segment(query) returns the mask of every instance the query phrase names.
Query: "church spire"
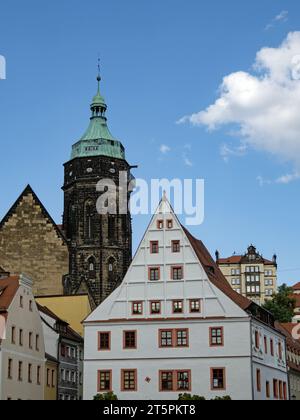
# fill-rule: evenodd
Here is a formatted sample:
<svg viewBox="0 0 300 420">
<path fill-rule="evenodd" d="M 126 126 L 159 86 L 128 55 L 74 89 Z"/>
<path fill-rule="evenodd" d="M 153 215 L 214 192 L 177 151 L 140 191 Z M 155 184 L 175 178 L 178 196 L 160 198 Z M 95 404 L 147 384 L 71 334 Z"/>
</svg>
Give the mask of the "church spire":
<svg viewBox="0 0 300 420">
<path fill-rule="evenodd" d="M 97 82 L 98 84 L 97 93 L 94 97 L 91 105 L 92 117 L 90 118 L 100 117 L 105 118 L 105 113 L 107 109 L 107 104 L 106 106 L 105 100 L 101 94 L 100 89 L 101 76 L 100 71 L 100 59 L 98 59 L 98 69 Z"/>
<path fill-rule="evenodd" d="M 83 136 L 72 147 L 72 152 L 71 159 L 74 159 L 78 157 L 97 156 L 106 156 L 124 160 L 125 158 L 125 150 L 123 146 L 111 133 L 108 127 L 106 115 L 107 106 L 104 98 L 101 94 L 101 88 L 100 84 L 101 80 L 100 69 L 100 64 L 98 64 L 97 85 L 97 93 L 93 98 L 90 106 L 91 112 L 91 116 L 89 125 Z"/>
</svg>

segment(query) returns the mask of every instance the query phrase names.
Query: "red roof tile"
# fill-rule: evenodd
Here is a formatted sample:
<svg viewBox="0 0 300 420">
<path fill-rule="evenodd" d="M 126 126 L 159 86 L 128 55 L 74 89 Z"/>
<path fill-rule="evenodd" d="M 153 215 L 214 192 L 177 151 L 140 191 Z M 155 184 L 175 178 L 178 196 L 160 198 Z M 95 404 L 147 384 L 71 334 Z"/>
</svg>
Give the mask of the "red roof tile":
<svg viewBox="0 0 300 420">
<path fill-rule="evenodd" d="M 248 309 L 252 304 L 250 300 L 234 291 L 231 287 L 223 274 L 213 259 L 209 252 L 205 246 L 202 241 L 198 240 L 183 226 L 182 226 L 199 260 L 206 272 L 210 281 L 241 308 L 244 310 Z"/>
<path fill-rule="evenodd" d="M 8 277 L 1 279 L 0 280 L 0 312 L 7 312 L 19 288 L 19 276 L 10 276 L 12 277 Z"/>
<path fill-rule="evenodd" d="M 300 291 L 300 282 L 299 282 L 293 286 L 292 289 L 295 291 Z"/>
</svg>

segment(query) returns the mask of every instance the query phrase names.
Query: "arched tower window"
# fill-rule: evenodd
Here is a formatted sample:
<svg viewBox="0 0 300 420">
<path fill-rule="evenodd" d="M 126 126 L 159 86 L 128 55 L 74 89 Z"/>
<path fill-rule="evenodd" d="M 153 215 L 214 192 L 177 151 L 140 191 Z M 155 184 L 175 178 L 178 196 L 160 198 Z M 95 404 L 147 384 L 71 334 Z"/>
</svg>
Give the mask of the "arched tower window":
<svg viewBox="0 0 300 420">
<path fill-rule="evenodd" d="M 116 262 L 114 258 L 112 256 L 108 261 L 108 268 L 107 266 L 108 272 L 108 278 L 109 282 L 112 282 L 114 280 L 115 274 L 115 266 Z"/>
<path fill-rule="evenodd" d="M 95 256 L 94 258 L 93 256 L 88 259 L 88 267 L 89 277 L 94 277 L 96 272 L 96 261 Z"/>
<path fill-rule="evenodd" d="M 93 238 L 94 230 L 94 226 L 95 208 L 94 204 L 92 200 L 88 200 L 85 204 L 84 215 L 84 228 L 85 236 L 88 240 Z"/>
</svg>

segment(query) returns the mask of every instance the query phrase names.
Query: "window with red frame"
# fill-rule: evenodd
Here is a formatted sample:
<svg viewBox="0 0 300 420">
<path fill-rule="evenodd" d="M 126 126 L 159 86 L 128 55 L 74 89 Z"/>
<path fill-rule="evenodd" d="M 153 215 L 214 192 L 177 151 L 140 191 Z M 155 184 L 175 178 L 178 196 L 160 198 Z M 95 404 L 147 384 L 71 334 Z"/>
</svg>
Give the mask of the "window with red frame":
<svg viewBox="0 0 300 420">
<path fill-rule="evenodd" d="M 125 331 L 124 334 L 124 349 L 136 349 L 137 345 L 137 332 L 135 331 Z"/>
<path fill-rule="evenodd" d="M 143 302 L 133 302 L 132 305 L 132 314 L 135 315 L 142 315 L 143 313 Z"/>
<path fill-rule="evenodd" d="M 188 347 L 189 343 L 188 336 L 189 334 L 187 329 L 182 329 L 184 330 L 176 330 L 175 334 L 176 340 L 176 346 L 179 347 Z"/>
<path fill-rule="evenodd" d="M 190 375 L 191 377 L 191 372 L 189 371 L 177 371 L 176 374 L 176 380 L 177 378 L 176 385 L 177 391 L 189 391 L 191 388 L 191 380 Z"/>
<path fill-rule="evenodd" d="M 270 339 L 270 346 L 271 356 L 275 357 L 274 356 L 274 343 L 272 339 Z"/>
<path fill-rule="evenodd" d="M 173 302 L 173 313 L 176 314 L 182 314 L 184 310 L 184 302 L 181 300 L 176 301 L 178 300 L 174 301 Z"/>
<path fill-rule="evenodd" d="M 279 381 L 279 396 L 280 400 L 283 400 L 283 382 L 281 381 Z"/>
<path fill-rule="evenodd" d="M 112 388 L 112 376 L 111 371 L 98 371 L 98 392 L 110 392 Z"/>
<path fill-rule="evenodd" d="M 150 311 L 152 315 L 156 315 L 161 313 L 161 302 L 157 301 L 153 302 L 150 302 Z"/>
<path fill-rule="evenodd" d="M 183 278 L 183 267 L 181 266 L 177 267 L 172 267 L 171 272 L 171 276 L 173 280 L 182 280 Z"/>
<path fill-rule="evenodd" d="M 105 351 L 110 350 L 111 334 L 110 332 L 99 332 L 98 335 L 98 350 L 101 351 Z"/>
<path fill-rule="evenodd" d="M 157 223 L 157 229 L 162 230 L 164 227 L 164 221 L 162 220 L 158 220 Z"/>
<path fill-rule="evenodd" d="M 273 382 L 273 394 L 275 399 L 278 399 L 278 380 L 274 379 Z"/>
<path fill-rule="evenodd" d="M 172 243 L 172 252 L 175 253 L 180 253 L 181 248 L 180 241 L 178 240 L 173 240 Z"/>
<path fill-rule="evenodd" d="M 174 389 L 174 378 L 173 371 L 162 371 L 164 372 L 160 372 L 160 389 L 162 392 L 166 392 L 173 391 Z"/>
<path fill-rule="evenodd" d="M 218 327 L 216 328 L 211 328 L 210 331 L 210 346 L 214 347 L 223 346 L 224 344 L 224 332 L 222 327 Z"/>
<path fill-rule="evenodd" d="M 122 373 L 122 391 L 136 391 L 137 389 L 137 375 L 135 370 L 123 370 Z"/>
<path fill-rule="evenodd" d="M 221 368 L 213 368 L 211 371 L 211 386 L 212 390 L 223 390 L 226 388 L 225 379 L 225 369 Z"/>
<path fill-rule="evenodd" d="M 201 304 L 200 299 L 192 299 L 194 300 L 190 300 L 190 312 L 193 313 L 200 313 L 201 311 Z"/>
<path fill-rule="evenodd" d="M 165 348 L 169 347 L 173 347 L 173 330 L 161 330 L 160 333 L 160 347 Z"/>
<path fill-rule="evenodd" d="M 158 254 L 159 252 L 159 242 L 157 241 L 151 241 L 150 244 L 150 250 L 151 254 Z"/>
<path fill-rule="evenodd" d="M 266 354 L 268 353 L 268 349 L 267 338 L 265 335 L 264 340 L 265 355 Z"/>
<path fill-rule="evenodd" d="M 168 229 L 172 229 L 173 227 L 173 220 L 169 219 L 171 220 L 167 220 L 167 227 Z"/>
<path fill-rule="evenodd" d="M 256 374 L 257 389 L 257 393 L 258 391 L 260 394 L 261 390 L 261 372 L 258 368 Z"/>
<path fill-rule="evenodd" d="M 283 394 L 284 400 L 287 400 L 287 384 L 285 381 L 283 384 L 283 392 L 284 396 Z"/>
<path fill-rule="evenodd" d="M 149 268 L 149 280 L 152 281 L 159 281 L 160 279 L 160 268 L 158 267 L 151 267 L 153 268 Z"/>
</svg>

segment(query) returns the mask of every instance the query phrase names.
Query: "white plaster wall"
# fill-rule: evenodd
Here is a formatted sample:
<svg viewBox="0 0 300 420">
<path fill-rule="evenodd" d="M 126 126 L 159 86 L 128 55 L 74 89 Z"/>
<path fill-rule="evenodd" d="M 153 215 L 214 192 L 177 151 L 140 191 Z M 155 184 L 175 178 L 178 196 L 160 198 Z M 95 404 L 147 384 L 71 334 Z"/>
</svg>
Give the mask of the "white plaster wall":
<svg viewBox="0 0 300 420">
<path fill-rule="evenodd" d="M 1 368 L 0 375 L 2 379 L 2 392 L 0 396 L 0 400 L 6 400 L 8 397 L 14 400 L 20 399 L 25 400 L 44 400 L 44 381 L 45 359 L 45 351 L 42 325 L 40 316 L 32 294 L 31 288 L 21 285 L 18 290 L 13 301 L 10 305 L 7 324 L 7 335 L 6 340 L 3 340 L 1 346 Z M 7 379 L 8 360 L 9 358 L 13 359 L 13 380 Z M 23 361 L 23 382 L 18 381 L 18 362 Z M 16 345 L 11 344 L 11 327 L 16 326 Z M 33 349 L 29 349 L 28 336 L 29 332 L 33 332 Z M 28 364 L 32 364 L 32 383 L 28 383 Z M 23 329 L 23 346 L 18 346 L 19 334 L 19 329 Z M 35 351 L 35 334 L 39 335 L 39 351 Z M 37 384 L 37 367 L 41 366 L 40 385 Z M 29 302 L 31 299 L 33 303 L 33 312 L 29 311 Z M 23 297 L 23 310 L 19 304 L 21 294 Z"/>
<path fill-rule="evenodd" d="M 97 371 L 103 369 L 113 369 L 113 389 L 120 399 L 178 399 L 178 393 L 160 393 L 158 389 L 158 370 L 163 369 L 192 369 L 192 393 L 211 398 L 220 395 L 229 395 L 235 399 L 252 399 L 250 337 L 250 320 L 246 318 L 245 320 L 235 319 L 237 320 L 207 321 L 165 322 L 116 324 L 112 325 L 102 324 L 85 327 L 84 397 L 86 399 L 92 399 L 97 393 Z M 168 329 L 189 328 L 189 348 L 159 348 L 159 328 Z M 138 369 L 139 384 L 137 393 L 120 393 L 120 370 L 131 367 Z M 227 383 L 227 389 L 223 392 L 210 392 L 210 370 L 214 367 L 226 367 Z M 211 348 L 209 344 L 209 327 L 224 327 L 224 347 Z M 123 334 L 124 330 L 137 330 L 137 337 L 138 345 L 136 350 L 123 350 Z M 99 352 L 97 344 L 98 331 L 111 331 L 111 351 Z M 237 384 L 236 378 L 237 372 L 243 380 L 243 387 Z M 145 381 L 146 377 L 152 378 L 150 384 Z"/>
<path fill-rule="evenodd" d="M 97 394 L 97 371 L 112 368 L 113 391 L 118 395 L 120 400 L 177 400 L 179 392 L 159 392 L 159 370 L 171 370 L 192 369 L 192 388 L 191 393 L 203 396 L 208 399 L 229 395 L 235 400 L 252 400 L 252 395 L 251 382 L 244 379 L 249 378 L 251 374 L 251 362 L 249 357 L 247 358 L 223 358 L 206 360 L 201 358 L 189 359 L 163 359 L 155 358 L 151 360 L 117 360 L 110 364 L 104 361 L 92 361 L 85 364 L 85 375 L 84 400 L 92 400 L 94 395 Z M 137 369 L 138 373 L 138 392 L 121 392 L 121 369 Z M 226 367 L 226 379 L 227 387 L 225 391 L 210 391 L 210 367 Z M 241 381 L 237 381 L 237 371 L 239 376 L 243 379 L 241 387 Z M 147 383 L 146 378 L 150 378 L 151 382 Z"/>
</svg>

